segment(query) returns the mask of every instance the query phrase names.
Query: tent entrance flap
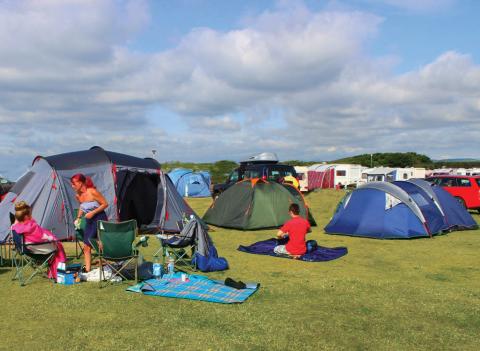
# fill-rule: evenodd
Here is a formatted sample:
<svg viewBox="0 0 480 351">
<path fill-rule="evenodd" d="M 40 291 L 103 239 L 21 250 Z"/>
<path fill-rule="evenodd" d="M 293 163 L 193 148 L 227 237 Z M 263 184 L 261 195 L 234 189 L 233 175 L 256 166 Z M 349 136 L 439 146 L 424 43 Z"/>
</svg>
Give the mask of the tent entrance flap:
<svg viewBox="0 0 480 351">
<path fill-rule="evenodd" d="M 122 170 L 117 173 L 117 190 L 119 207 L 120 221 L 135 219 L 139 225 L 149 224 L 153 221 L 157 204 L 157 195 L 158 175 L 132 172 L 127 170 Z"/>
</svg>

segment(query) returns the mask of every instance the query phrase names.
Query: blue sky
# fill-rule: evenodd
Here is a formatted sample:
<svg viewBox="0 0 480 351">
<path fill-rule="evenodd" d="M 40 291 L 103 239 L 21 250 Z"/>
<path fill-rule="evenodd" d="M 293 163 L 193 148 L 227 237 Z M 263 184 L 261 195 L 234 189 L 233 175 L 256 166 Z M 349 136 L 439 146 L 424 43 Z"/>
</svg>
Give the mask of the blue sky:
<svg viewBox="0 0 480 351">
<path fill-rule="evenodd" d="M 0 2 L 0 126 L 3 136 L 0 140 L 0 174 L 14 179 L 27 168 L 35 154 L 47 155 L 88 148 L 94 145 L 139 156 L 148 156 L 154 148 L 159 160 L 212 161 L 223 159 L 239 160 L 255 152 L 274 151 L 283 159 L 328 160 L 361 153 L 403 151 L 416 151 L 434 158 L 478 157 L 480 134 L 480 76 L 478 34 L 480 2 L 472 0 L 440 0 L 260 1 L 180 0 L 176 1 L 112 0 L 26 0 Z"/>
<path fill-rule="evenodd" d="M 366 11 L 374 13 L 384 18 L 380 31 L 370 49 L 373 55 L 398 55 L 401 59 L 396 70 L 402 72 L 417 68 L 428 63 L 445 51 L 452 50 L 469 53 L 478 61 L 480 46 L 475 44 L 478 40 L 478 22 L 480 18 L 480 2 L 473 0 L 451 1 L 427 1 L 425 6 L 392 6 L 389 2 L 364 0 L 342 1 L 317 1 L 303 1 L 310 10 L 337 9 Z M 152 20 L 131 47 L 142 51 L 153 52 L 176 46 L 181 38 L 196 27 L 207 27 L 222 31 L 241 28 L 243 21 L 266 10 L 273 9 L 281 3 L 277 1 L 251 1 L 194 0 L 166 1 L 153 1 L 150 8 Z M 421 4 L 423 0 L 415 1 Z"/>
</svg>

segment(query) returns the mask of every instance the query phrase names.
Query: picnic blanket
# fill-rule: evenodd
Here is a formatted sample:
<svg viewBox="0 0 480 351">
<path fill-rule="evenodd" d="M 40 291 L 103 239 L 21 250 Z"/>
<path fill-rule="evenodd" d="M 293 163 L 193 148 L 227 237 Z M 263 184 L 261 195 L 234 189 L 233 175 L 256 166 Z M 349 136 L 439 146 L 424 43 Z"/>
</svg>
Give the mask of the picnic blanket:
<svg viewBox="0 0 480 351">
<path fill-rule="evenodd" d="M 330 261 L 342 257 L 348 253 L 347 247 L 326 248 L 328 247 L 317 246 L 315 249 L 301 256 L 299 259 L 304 261 L 311 262 Z M 275 247 L 280 244 L 284 244 L 284 242 L 273 238 L 266 240 L 257 242 L 249 246 L 245 246 L 239 245 L 238 250 L 240 251 L 253 254 L 268 255 L 277 257 L 288 258 L 293 258 L 287 255 L 279 255 L 273 252 Z"/>
<path fill-rule="evenodd" d="M 237 289 L 227 286 L 221 281 L 216 281 L 200 275 L 188 275 L 189 281 L 185 282 L 181 280 L 181 273 L 178 272 L 171 275 L 168 274 L 163 276 L 162 279 L 150 279 L 128 288 L 127 291 L 142 293 L 146 295 L 159 296 L 197 300 L 226 304 L 237 303 L 242 303 L 259 288 L 259 284 L 255 283 L 247 284 L 247 289 Z"/>
</svg>

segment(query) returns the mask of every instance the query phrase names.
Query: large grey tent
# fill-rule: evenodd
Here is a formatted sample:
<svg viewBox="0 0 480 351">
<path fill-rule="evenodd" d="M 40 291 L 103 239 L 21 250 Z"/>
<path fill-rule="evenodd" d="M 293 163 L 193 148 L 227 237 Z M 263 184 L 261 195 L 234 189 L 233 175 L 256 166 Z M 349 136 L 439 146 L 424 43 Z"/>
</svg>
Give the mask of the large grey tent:
<svg viewBox="0 0 480 351">
<path fill-rule="evenodd" d="M 10 229 L 10 213 L 14 213 L 14 202 L 24 200 L 32 206 L 32 215 L 41 226 L 52 231 L 61 239 L 72 239 L 74 235 L 74 212 L 79 206 L 70 183 L 70 177 L 78 172 L 91 177 L 96 187 L 105 197 L 109 204 L 106 212 L 109 220 L 118 221 L 136 219 L 140 229 L 146 232 L 179 232 L 182 228 L 182 220 L 195 214 L 178 193 L 170 180 L 162 171 L 160 165 L 156 160 L 149 158 L 144 159 L 114 152 L 106 151 L 99 147 L 93 147 L 88 150 L 35 158 L 30 169 L 17 182 L 0 204 L 0 243 L 6 240 Z"/>
</svg>

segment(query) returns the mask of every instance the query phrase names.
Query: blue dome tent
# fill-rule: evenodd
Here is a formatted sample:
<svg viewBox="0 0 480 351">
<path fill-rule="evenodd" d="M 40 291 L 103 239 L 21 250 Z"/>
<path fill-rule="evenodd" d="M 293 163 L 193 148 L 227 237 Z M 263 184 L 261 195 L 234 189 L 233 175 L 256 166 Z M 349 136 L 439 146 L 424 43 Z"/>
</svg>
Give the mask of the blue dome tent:
<svg viewBox="0 0 480 351">
<path fill-rule="evenodd" d="M 368 183 L 347 194 L 344 199 L 340 202 L 332 219 L 325 228 L 326 233 L 376 238 L 403 238 L 428 237 L 439 233 L 456 229 L 473 229 L 478 226 L 469 213 L 459 205 L 455 199 L 442 189 L 436 186 L 432 186 L 423 180 L 414 179 L 409 181 L 397 181 L 392 183 L 384 182 L 376 182 Z"/>
<path fill-rule="evenodd" d="M 178 168 L 169 172 L 168 175 L 174 184 L 179 194 L 184 197 L 207 197 L 211 196 L 210 186 L 211 184 L 211 178 L 209 172 L 201 171 L 195 172 L 189 169 Z"/>
</svg>

